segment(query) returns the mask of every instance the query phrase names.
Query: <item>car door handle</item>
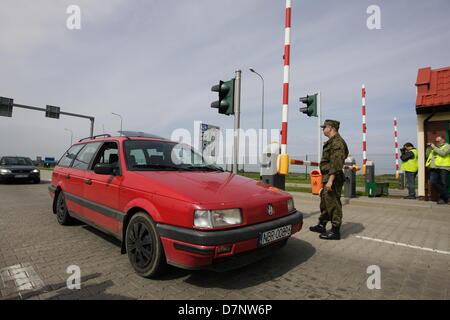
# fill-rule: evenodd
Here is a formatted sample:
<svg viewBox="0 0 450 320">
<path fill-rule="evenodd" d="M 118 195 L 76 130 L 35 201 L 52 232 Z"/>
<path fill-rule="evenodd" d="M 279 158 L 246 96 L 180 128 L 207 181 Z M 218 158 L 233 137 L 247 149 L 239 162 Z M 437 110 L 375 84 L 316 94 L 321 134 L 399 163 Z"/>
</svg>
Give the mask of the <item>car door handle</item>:
<svg viewBox="0 0 450 320">
<path fill-rule="evenodd" d="M 66 179 L 70 179 L 70 175 L 65 175 L 65 177 Z"/>
<path fill-rule="evenodd" d="M 90 180 L 84 180 L 84 183 L 90 185 L 92 184 L 92 181 Z"/>
</svg>

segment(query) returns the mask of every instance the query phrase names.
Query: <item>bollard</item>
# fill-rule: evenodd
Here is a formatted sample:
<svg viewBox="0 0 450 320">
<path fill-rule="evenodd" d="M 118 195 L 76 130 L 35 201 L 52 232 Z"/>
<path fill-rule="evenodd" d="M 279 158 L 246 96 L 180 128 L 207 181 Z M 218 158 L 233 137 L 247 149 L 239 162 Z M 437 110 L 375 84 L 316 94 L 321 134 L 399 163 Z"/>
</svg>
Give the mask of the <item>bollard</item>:
<svg viewBox="0 0 450 320">
<path fill-rule="evenodd" d="M 345 181 L 344 184 L 344 197 L 347 198 L 352 198 L 356 197 L 356 173 L 352 166 L 356 164 L 356 162 L 354 158 L 350 156 L 345 160 L 345 164 L 346 168 L 344 170 Z"/>
</svg>

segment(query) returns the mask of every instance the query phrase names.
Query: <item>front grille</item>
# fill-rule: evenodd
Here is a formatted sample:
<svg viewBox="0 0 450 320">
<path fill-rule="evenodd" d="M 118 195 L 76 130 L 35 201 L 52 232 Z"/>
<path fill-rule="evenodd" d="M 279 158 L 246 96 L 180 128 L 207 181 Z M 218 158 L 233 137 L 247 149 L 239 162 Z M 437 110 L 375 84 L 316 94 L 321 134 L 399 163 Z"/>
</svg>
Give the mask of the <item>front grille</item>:
<svg viewBox="0 0 450 320">
<path fill-rule="evenodd" d="M 13 174 L 14 173 L 29 173 L 32 171 L 30 170 L 11 170 Z"/>
</svg>

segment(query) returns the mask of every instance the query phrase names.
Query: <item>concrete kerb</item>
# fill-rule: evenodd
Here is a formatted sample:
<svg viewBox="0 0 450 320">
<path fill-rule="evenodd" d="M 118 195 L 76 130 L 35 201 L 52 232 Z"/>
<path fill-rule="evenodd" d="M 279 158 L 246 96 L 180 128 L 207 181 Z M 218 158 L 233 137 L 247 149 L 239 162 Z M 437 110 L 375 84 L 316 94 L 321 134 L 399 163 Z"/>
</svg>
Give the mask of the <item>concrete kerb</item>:
<svg viewBox="0 0 450 320">
<path fill-rule="evenodd" d="M 389 209 L 395 208 L 419 211 L 425 210 L 435 212 L 450 213 L 450 205 L 438 205 L 433 202 L 428 202 L 416 200 L 396 199 L 379 197 L 371 198 L 365 196 L 361 196 L 356 198 L 351 198 L 351 199 L 342 197 L 341 200 L 343 205 L 362 206 L 368 207 L 391 208 Z M 295 192 L 289 192 L 293 195 L 294 199 L 312 201 L 319 201 L 319 196 L 307 193 Z"/>
</svg>

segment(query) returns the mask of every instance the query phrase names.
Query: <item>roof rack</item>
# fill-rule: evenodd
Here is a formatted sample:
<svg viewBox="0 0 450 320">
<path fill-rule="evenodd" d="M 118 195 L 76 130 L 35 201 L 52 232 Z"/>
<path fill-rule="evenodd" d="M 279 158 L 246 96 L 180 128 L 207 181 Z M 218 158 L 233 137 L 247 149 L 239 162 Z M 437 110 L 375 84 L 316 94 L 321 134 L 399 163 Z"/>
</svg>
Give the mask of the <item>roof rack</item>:
<svg viewBox="0 0 450 320">
<path fill-rule="evenodd" d="M 95 139 L 102 137 L 111 137 L 111 135 L 109 134 L 99 134 L 101 135 L 97 135 L 89 137 L 84 138 L 79 140 L 79 142 L 86 140 Z"/>
<path fill-rule="evenodd" d="M 165 140 L 169 140 L 165 138 L 154 134 L 137 131 L 117 131 L 124 137 L 130 138 L 134 137 L 149 138 Z"/>
</svg>

